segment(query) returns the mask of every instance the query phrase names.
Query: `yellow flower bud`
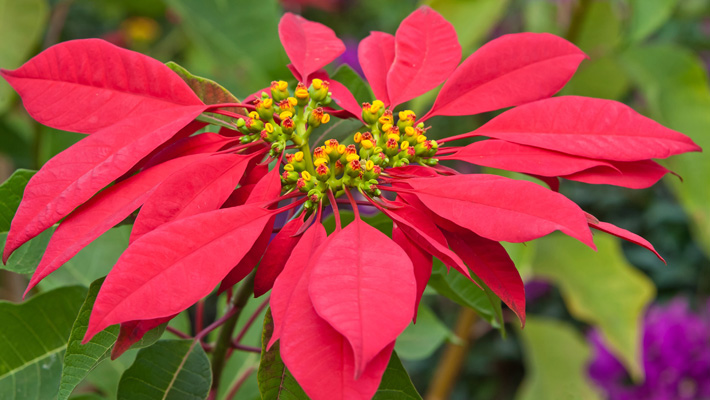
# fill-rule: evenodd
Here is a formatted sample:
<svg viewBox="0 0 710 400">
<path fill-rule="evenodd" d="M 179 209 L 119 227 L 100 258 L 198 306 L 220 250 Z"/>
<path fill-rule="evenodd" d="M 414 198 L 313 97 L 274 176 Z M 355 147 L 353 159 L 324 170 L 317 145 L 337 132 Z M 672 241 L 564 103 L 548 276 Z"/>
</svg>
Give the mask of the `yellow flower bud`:
<svg viewBox="0 0 710 400">
<path fill-rule="evenodd" d="M 321 119 L 321 123 L 326 123 L 330 121 L 330 115 L 328 114 L 323 114 L 322 118 Z"/>
<path fill-rule="evenodd" d="M 297 99 L 293 97 L 288 97 L 288 101 L 291 105 L 292 106 L 296 106 L 298 103 Z"/>
<path fill-rule="evenodd" d="M 324 158 L 317 158 L 313 163 L 315 167 L 320 166 L 320 165 L 328 162 L 328 160 Z"/>
<path fill-rule="evenodd" d="M 303 171 L 301 174 L 301 176 L 304 180 L 305 181 L 310 181 L 312 177 L 310 173 L 307 171 Z"/>
<path fill-rule="evenodd" d="M 322 87 L 323 81 L 319 79 L 313 79 L 312 81 L 312 85 L 314 89 L 318 90 L 319 89 Z"/>
<path fill-rule="evenodd" d="M 274 132 L 274 128 L 272 124 L 267 122 L 264 126 L 265 130 L 269 133 L 273 133 Z"/>
<path fill-rule="evenodd" d="M 268 99 L 264 99 L 262 102 L 263 107 L 269 109 L 267 108 L 271 108 L 273 104 L 273 100 L 270 98 L 266 98 Z"/>
<path fill-rule="evenodd" d="M 374 145 L 372 141 L 368 140 L 362 140 L 360 144 L 363 148 L 368 149 L 372 148 Z"/>
<path fill-rule="evenodd" d="M 287 171 L 292 171 L 294 170 L 294 166 L 291 164 L 288 164 L 284 165 L 284 170 Z"/>
<path fill-rule="evenodd" d="M 337 146 L 337 150 L 339 154 L 341 154 L 345 153 L 346 149 L 346 146 L 342 144 L 341 144 Z"/>
<path fill-rule="evenodd" d="M 289 111 L 284 111 L 278 115 L 281 120 L 283 120 L 287 118 L 291 118 L 293 115 L 293 113 Z"/>
<path fill-rule="evenodd" d="M 402 150 L 406 150 L 409 146 L 410 145 L 408 141 L 403 141 L 400 146 Z"/>
<path fill-rule="evenodd" d="M 427 140 L 426 136 L 424 135 L 419 135 L 417 138 L 417 142 L 420 143 L 421 143 Z"/>
<path fill-rule="evenodd" d="M 304 153 L 301 151 L 295 153 L 293 159 L 295 162 L 299 162 L 303 160 L 304 156 Z"/>
<path fill-rule="evenodd" d="M 259 119 L 259 115 L 258 112 L 254 111 L 252 111 L 249 113 L 249 117 L 253 119 Z"/>
<path fill-rule="evenodd" d="M 354 142 L 356 143 L 360 143 L 362 139 L 362 134 L 360 132 L 356 132 L 354 136 Z"/>
<path fill-rule="evenodd" d="M 370 111 L 370 113 L 374 114 L 378 112 L 380 108 L 384 107 L 384 103 L 383 102 L 379 100 L 375 100 L 372 104 L 369 111 Z"/>
<path fill-rule="evenodd" d="M 413 127 L 409 126 L 408 125 L 405 129 L 405 134 L 408 136 L 413 136 L 415 133 L 415 129 Z"/>
<path fill-rule="evenodd" d="M 355 154 L 348 154 L 346 158 L 347 161 L 350 162 L 354 160 L 359 160 L 359 155 Z"/>
<path fill-rule="evenodd" d="M 372 160 L 368 160 L 366 164 L 366 168 L 369 172 L 370 171 L 374 168 L 374 162 Z"/>
</svg>

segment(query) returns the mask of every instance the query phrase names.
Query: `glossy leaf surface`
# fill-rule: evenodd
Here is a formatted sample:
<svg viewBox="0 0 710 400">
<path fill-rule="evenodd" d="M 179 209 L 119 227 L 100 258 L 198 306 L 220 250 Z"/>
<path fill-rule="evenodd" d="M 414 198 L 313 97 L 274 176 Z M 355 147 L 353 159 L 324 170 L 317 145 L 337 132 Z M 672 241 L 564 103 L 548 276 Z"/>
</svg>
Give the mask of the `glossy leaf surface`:
<svg viewBox="0 0 710 400">
<path fill-rule="evenodd" d="M 261 358 L 257 377 L 259 385 L 259 391 L 263 400 L 308 400 L 308 397 L 293 376 L 288 370 L 284 364 L 280 354 L 280 345 L 277 341 L 268 351 L 267 346 L 271 339 L 274 329 L 274 322 L 270 312 L 267 312 L 263 325 L 262 338 L 262 347 Z"/>
<path fill-rule="evenodd" d="M 149 114 L 177 107 L 202 105 L 202 103 L 182 79 L 159 61 L 136 52 L 120 48 L 105 41 L 97 39 L 84 39 L 59 43 L 42 52 L 14 71 L 0 70 L 0 75 L 8 81 L 23 99 L 25 107 L 32 117 L 40 123 L 58 129 L 84 133 L 93 133 L 117 123 L 127 117 L 142 114 Z"/>
<path fill-rule="evenodd" d="M 415 280 L 416 280 L 417 292 L 415 302 L 415 314 L 413 319 L 416 323 L 417 318 L 417 314 L 422 296 L 427 285 L 432 272 L 432 255 L 414 242 L 398 227 L 394 226 L 392 230 L 392 240 L 403 249 L 408 256 L 413 265 Z"/>
<path fill-rule="evenodd" d="M 593 184 L 606 184 L 619 186 L 634 189 L 642 189 L 647 188 L 655 184 L 670 171 L 652 160 L 642 160 L 631 162 L 613 162 L 611 163 L 616 171 L 603 167 L 596 167 L 574 173 L 569 175 L 563 176 L 566 179 Z"/>
<path fill-rule="evenodd" d="M 254 293 L 257 298 L 269 291 L 273 286 L 275 281 L 285 266 L 293 250 L 300 240 L 301 236 L 294 236 L 299 229 L 303 226 L 303 221 L 301 217 L 297 217 L 286 223 L 281 229 L 273 238 L 269 244 L 256 271 L 254 286 Z"/>
<path fill-rule="evenodd" d="M 522 104 L 549 97 L 561 89 L 574 73 L 586 55 L 573 44 L 557 36 L 544 33 L 520 33 L 502 36 L 487 43 L 465 60 L 448 79 L 442 88 L 431 110 L 423 119 L 436 115 L 470 115 Z"/>
<path fill-rule="evenodd" d="M 395 56 L 392 65 L 387 74 L 387 87 L 390 104 L 392 108 L 434 88 L 444 81 L 455 69 L 461 58 L 461 50 L 454 27 L 435 11 L 427 6 L 422 6 L 402 21 L 395 35 Z"/>
<path fill-rule="evenodd" d="M 6 232 L 10 230 L 12 220 L 21 201 L 24 190 L 29 181 L 36 172 L 31 170 L 23 169 L 18 169 L 5 181 L 0 186 L 0 232 Z"/>
</svg>

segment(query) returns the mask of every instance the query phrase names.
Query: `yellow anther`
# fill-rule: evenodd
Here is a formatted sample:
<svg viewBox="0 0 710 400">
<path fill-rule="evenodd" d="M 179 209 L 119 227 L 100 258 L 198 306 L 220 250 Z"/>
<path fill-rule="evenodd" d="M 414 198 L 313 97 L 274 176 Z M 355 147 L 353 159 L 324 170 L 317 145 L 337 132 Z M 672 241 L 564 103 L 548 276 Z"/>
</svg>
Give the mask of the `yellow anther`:
<svg viewBox="0 0 710 400">
<path fill-rule="evenodd" d="M 249 113 L 249 117 L 253 119 L 259 119 L 259 115 L 258 112 L 254 111 L 252 111 Z"/>
<path fill-rule="evenodd" d="M 366 164 L 366 168 L 369 172 L 370 171 L 374 168 L 374 162 L 372 160 L 368 160 Z"/>
<path fill-rule="evenodd" d="M 323 81 L 319 79 L 313 79 L 312 81 L 312 85 L 314 89 L 318 90 L 319 89 L 322 87 Z"/>
<path fill-rule="evenodd" d="M 304 157 L 304 153 L 301 151 L 294 153 L 293 160 L 296 162 L 298 162 L 302 161 Z"/>
<path fill-rule="evenodd" d="M 309 94 L 307 89 L 300 87 L 295 92 L 296 97 L 300 99 L 304 99 L 308 98 Z"/>
<path fill-rule="evenodd" d="M 368 140 L 362 140 L 360 144 L 363 148 L 368 149 L 372 148 L 374 145 L 372 141 Z"/>
<path fill-rule="evenodd" d="M 279 118 L 282 120 L 289 118 L 291 118 L 293 115 L 294 114 L 290 111 L 284 111 L 279 114 Z"/>
<path fill-rule="evenodd" d="M 345 153 L 346 149 L 346 146 L 342 144 L 341 144 L 337 146 L 337 150 L 339 154 L 341 154 Z"/>
<path fill-rule="evenodd" d="M 269 133 L 273 133 L 274 129 L 274 128 L 272 124 L 267 122 L 264 126 L 265 130 Z"/>
<path fill-rule="evenodd" d="M 321 118 L 321 123 L 325 124 L 326 123 L 330 121 L 330 115 L 328 114 L 323 114 L 323 116 Z"/>
<path fill-rule="evenodd" d="M 287 171 L 292 171 L 294 170 L 294 166 L 291 164 L 288 164 L 284 165 L 284 170 Z"/>
<path fill-rule="evenodd" d="M 415 113 L 411 110 L 406 110 L 399 112 L 399 119 L 402 120 L 409 120 L 413 121 L 417 118 L 416 117 Z"/>
<path fill-rule="evenodd" d="M 413 136 L 415 133 L 415 129 L 413 127 L 409 126 L 408 125 L 405 129 L 405 134 L 408 136 Z"/>
<path fill-rule="evenodd" d="M 292 107 L 297 105 L 298 103 L 297 99 L 293 97 L 288 97 L 287 99 L 289 103 L 290 103 Z"/>
<path fill-rule="evenodd" d="M 276 86 L 278 90 L 282 91 L 286 91 L 288 87 L 288 83 L 285 81 L 281 80 L 277 82 Z"/>
<path fill-rule="evenodd" d="M 392 126 L 394 126 L 390 123 L 385 123 L 387 124 L 383 124 L 382 129 L 383 132 L 387 132 L 392 129 Z"/>
<path fill-rule="evenodd" d="M 346 158 L 347 161 L 350 162 L 354 160 L 359 160 L 359 155 L 355 154 L 348 154 Z"/>
<path fill-rule="evenodd" d="M 426 136 L 424 135 L 419 135 L 417 138 L 417 142 L 420 143 L 422 143 L 427 140 Z"/>
<path fill-rule="evenodd" d="M 304 181 L 310 181 L 312 177 L 310 173 L 307 171 L 303 171 L 301 174 L 302 179 L 304 179 Z"/>
<path fill-rule="evenodd" d="M 379 100 L 375 100 L 370 107 L 369 112 L 370 110 L 370 113 L 374 114 L 378 112 L 380 108 L 384 107 L 384 103 L 383 102 Z"/>
<path fill-rule="evenodd" d="M 319 158 L 314 161 L 314 166 L 320 166 L 320 165 L 328 162 L 328 160 L 324 158 Z"/>
<path fill-rule="evenodd" d="M 271 98 L 267 98 L 262 101 L 262 103 L 263 107 L 269 109 L 267 108 L 271 108 L 273 104 L 273 100 Z"/>
<path fill-rule="evenodd" d="M 396 134 L 392 133 L 391 133 L 387 135 L 387 140 L 392 139 L 398 142 L 399 142 L 400 138 L 400 136 Z"/>
<path fill-rule="evenodd" d="M 391 124 L 393 123 L 393 119 L 391 115 L 385 114 L 379 118 L 379 122 L 382 124 Z"/>
<path fill-rule="evenodd" d="M 403 141 L 400 146 L 402 150 L 406 150 L 409 146 L 410 145 L 408 141 Z"/>
<path fill-rule="evenodd" d="M 362 139 L 362 134 L 360 132 L 356 132 L 354 136 L 354 142 L 356 143 L 360 143 Z"/>
</svg>

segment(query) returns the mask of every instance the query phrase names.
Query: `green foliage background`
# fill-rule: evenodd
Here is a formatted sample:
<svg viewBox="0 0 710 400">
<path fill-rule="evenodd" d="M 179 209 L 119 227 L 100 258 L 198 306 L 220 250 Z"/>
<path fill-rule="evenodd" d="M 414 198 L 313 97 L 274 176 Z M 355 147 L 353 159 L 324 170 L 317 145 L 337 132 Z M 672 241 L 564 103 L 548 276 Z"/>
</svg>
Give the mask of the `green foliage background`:
<svg viewBox="0 0 710 400">
<path fill-rule="evenodd" d="M 598 234 L 599 253 L 594 253 L 556 234 L 531 244 L 507 246 L 526 280 L 544 279 L 553 285 L 529 303 L 529 326 L 520 331 L 510 310 L 503 310 L 504 329 L 494 304 L 461 330 L 467 308 L 486 300 L 438 269 L 420 312 L 420 324 L 407 330 L 396 347 L 420 394 L 429 390 L 445 347 L 469 350 L 452 389 L 451 399 L 490 399 L 603 398 L 585 375 L 591 352 L 584 333 L 596 326 L 635 380 L 644 377 L 640 361 L 640 321 L 648 304 L 682 295 L 699 305 L 710 293 L 710 157 L 703 153 L 682 155 L 664 164 L 682 177 L 669 176 L 651 189 L 640 191 L 563 182 L 561 191 L 597 217 L 637 233 L 651 241 L 668 262 L 666 266 L 645 250 Z M 420 4 L 411 0 L 260 0 L 0 0 L 0 68 L 13 69 L 54 42 L 98 36 L 166 62 L 174 60 L 195 74 L 213 79 L 241 98 L 268 85 L 271 80 L 288 78 L 287 58 L 279 43 L 276 26 L 285 8 L 329 25 L 350 46 L 373 30 L 394 33 L 398 23 Z M 516 31 L 551 32 L 571 40 L 590 56 L 562 93 L 619 100 L 665 125 L 689 135 L 702 147 L 710 150 L 710 87 L 707 80 L 710 61 L 710 0 L 426 0 L 455 25 L 466 57 L 488 39 Z M 66 339 L 83 301 L 82 288 L 105 274 L 127 244 L 128 227 L 119 227 L 108 232 L 39 286 L 39 293 L 22 305 L 0 302 L 1 333 L 13 334 L 7 318 L 32 313 L 25 322 L 43 324 L 37 313 L 39 303 L 68 304 L 57 316 Z M 8 84 L 0 82 L 0 180 L 5 181 L 18 167 L 33 170 L 79 139 L 82 135 L 54 130 L 32 122 Z M 147 353 L 171 352 L 203 361 L 204 352 L 186 347 L 185 342 L 160 342 L 163 347 L 143 350 L 132 367 L 136 349 L 114 362 L 101 362 L 76 389 L 73 399 L 121 398 L 120 387 L 131 387 L 129 378 L 139 372 Z M 54 366 L 35 377 L 21 360 L 14 366 L 0 366 L 0 399 L 44 398 L 55 379 L 58 388 L 61 371 Z M 0 299 L 17 302 L 49 236 L 42 235 L 20 250 L 0 272 Z M 236 395 L 241 399 L 258 398 L 256 354 L 239 354 L 231 358 L 222 380 L 232 383 L 246 374 L 248 379 Z M 3 238 L 31 171 L 20 171 L 0 188 L 0 234 Z M 431 131 L 442 136 L 471 131 L 495 115 L 491 113 L 473 117 L 433 118 Z M 30 346 L 26 357 L 61 356 L 67 351 L 60 338 L 48 337 Z M 31 395 L 6 392 L 8 384 L 37 378 L 42 382 Z M 436 94 L 432 93 L 409 104 L 418 114 L 427 109 Z M 170 323 L 188 333 L 192 329 L 187 311 Z M 246 335 L 252 346 L 260 346 L 260 325 Z M 220 314 L 224 305 L 209 300 L 210 319 Z M 10 353 L 0 342 L 0 360 Z M 162 339 L 177 339 L 166 332 Z M 455 300 L 436 295 L 437 291 Z"/>
</svg>

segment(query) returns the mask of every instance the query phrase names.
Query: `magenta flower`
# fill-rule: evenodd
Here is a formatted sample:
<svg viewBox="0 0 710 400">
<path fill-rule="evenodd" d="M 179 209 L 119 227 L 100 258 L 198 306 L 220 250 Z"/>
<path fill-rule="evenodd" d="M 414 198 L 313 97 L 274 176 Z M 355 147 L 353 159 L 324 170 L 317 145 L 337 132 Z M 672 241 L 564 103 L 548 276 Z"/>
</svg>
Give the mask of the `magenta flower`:
<svg viewBox="0 0 710 400">
<path fill-rule="evenodd" d="M 119 354 L 151 328 L 167 321 L 219 287 L 220 293 L 250 275 L 256 296 L 273 289 L 270 303 L 275 327 L 269 346 L 278 340 L 283 361 L 308 395 L 315 399 L 370 398 L 377 389 L 397 337 L 411 321 L 430 276 L 434 256 L 472 281 L 475 274 L 525 323 L 524 284 L 500 241 L 525 242 L 558 230 L 594 248 L 590 228 L 605 231 L 655 251 L 642 237 L 596 219 L 557 191 L 559 178 L 635 188 L 649 187 L 669 171 L 652 160 L 699 149 L 689 138 L 642 116 L 620 102 L 580 97 L 550 97 L 563 87 L 586 56 L 572 44 L 551 34 L 508 34 L 489 43 L 461 62 L 461 49 L 452 25 L 431 9 L 423 6 L 405 19 L 394 36 L 375 31 L 358 45 L 359 61 L 377 99 L 360 105 L 344 85 L 331 79 L 322 69 L 346 49 L 330 28 L 287 13 L 279 23 L 279 33 L 298 84 L 292 91 L 286 81 L 274 81 L 269 88 L 238 103 L 217 85 L 179 76 L 155 60 L 96 40 L 72 41 L 50 48 L 14 71 L 2 71 L 2 75 L 20 94 L 29 113 L 39 121 L 56 128 L 88 133 L 86 138 L 49 161 L 29 182 L 8 236 L 4 258 L 28 240 L 61 220 L 29 288 L 58 268 L 91 241 L 141 207 L 134 224 L 130 244 L 104 282 L 93 309 L 85 341 L 112 324 L 122 324 L 115 352 Z M 436 141 L 428 137 L 427 120 L 433 116 L 473 114 L 515 106 L 474 131 Z M 347 146 L 329 137 L 322 145 L 309 142 L 312 134 L 332 118 L 358 118 L 364 125 Z M 456 160 L 538 176 L 548 187 L 487 174 L 463 174 L 439 164 L 440 160 Z M 377 208 L 395 222 L 391 237 L 361 221 L 351 190 L 361 193 L 367 206 Z M 444 83 L 430 111 L 419 119 L 413 111 L 394 108 Z M 334 209 L 337 230 L 328 237 L 319 219 L 328 204 Z M 353 223 L 341 227 L 337 202 L 351 203 L 356 215 Z M 489 138 L 464 147 L 441 145 L 466 137 Z M 194 134 L 206 125 L 205 119 L 223 126 L 219 133 Z M 275 217 L 282 212 L 294 218 L 276 228 Z"/>
</svg>

